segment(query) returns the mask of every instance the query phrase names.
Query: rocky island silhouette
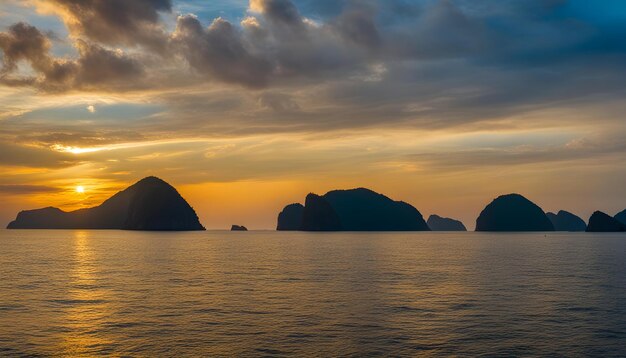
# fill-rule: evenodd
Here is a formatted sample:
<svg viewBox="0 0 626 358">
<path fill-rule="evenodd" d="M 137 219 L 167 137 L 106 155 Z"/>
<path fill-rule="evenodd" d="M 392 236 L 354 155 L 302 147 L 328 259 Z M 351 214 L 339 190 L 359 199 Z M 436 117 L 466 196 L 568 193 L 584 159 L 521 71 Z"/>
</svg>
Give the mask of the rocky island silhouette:
<svg viewBox="0 0 626 358">
<path fill-rule="evenodd" d="M 111 229 L 157 231 L 196 231 L 205 229 L 200 223 L 194 210 L 171 185 L 156 177 L 151 176 L 143 179 L 124 190 L 119 192 L 96 207 L 67 212 L 51 207 L 20 212 L 15 220 L 8 225 L 7 229 Z"/>
<path fill-rule="evenodd" d="M 556 214 L 549 212 L 546 214 L 552 223 L 554 227 L 555 231 L 576 232 L 583 232 L 586 230 L 587 226 L 584 220 L 577 216 L 567 211 L 561 210 Z"/>
<path fill-rule="evenodd" d="M 543 210 L 538 206 L 526 198 L 519 194 L 503 195 L 493 200 L 480 214 L 476 222 L 476 231 L 487 231 L 504 232 L 508 231 L 515 232 L 550 231 L 555 231 L 553 224 Z"/>
<path fill-rule="evenodd" d="M 614 218 L 621 222 L 622 224 L 626 225 L 626 210 L 623 211 L 615 215 Z"/>
<path fill-rule="evenodd" d="M 173 186 L 153 175 L 141 180 L 106 200 L 99 206 L 67 212 L 54 207 L 23 211 L 8 225 L 7 229 L 105 229 L 163 231 L 191 231 L 204 230 L 195 211 Z M 311 193 L 306 196 L 304 205 L 297 203 L 287 205 L 278 215 L 276 230 L 281 231 L 468 231 L 461 221 L 432 214 L 426 222 L 420 211 L 406 202 L 393 200 L 386 196 L 366 188 L 344 190 L 334 190 L 322 195 Z M 626 209 L 613 217 L 598 210 L 590 217 L 588 225 L 579 217 L 562 209 L 556 214 L 550 212 L 546 213 L 537 205 L 520 194 L 508 194 L 497 197 L 483 209 L 476 221 L 476 231 L 519 232 L 563 231 L 570 232 L 626 232 Z M 230 231 L 247 231 L 246 226 L 232 225 Z"/>
<path fill-rule="evenodd" d="M 461 221 L 450 218 L 446 218 L 436 215 L 430 215 L 427 221 L 429 228 L 433 231 L 467 231 L 466 227 Z"/>
<path fill-rule="evenodd" d="M 586 231 L 589 232 L 626 232 L 626 224 L 624 224 L 617 219 L 605 213 L 600 211 L 595 211 L 592 215 L 589 220 Z"/>
<path fill-rule="evenodd" d="M 400 201 L 395 201 L 383 195 L 365 188 L 331 191 L 322 196 L 314 194 L 307 195 L 304 206 L 300 204 L 291 204 L 285 207 L 278 217 L 277 230 L 323 231 L 430 231 L 420 212 L 410 204 Z"/>
<path fill-rule="evenodd" d="M 279 213 L 277 223 L 277 231 L 296 231 L 301 229 L 302 225 L 302 219 L 304 210 L 304 206 L 299 203 L 294 203 L 288 205 Z"/>
</svg>

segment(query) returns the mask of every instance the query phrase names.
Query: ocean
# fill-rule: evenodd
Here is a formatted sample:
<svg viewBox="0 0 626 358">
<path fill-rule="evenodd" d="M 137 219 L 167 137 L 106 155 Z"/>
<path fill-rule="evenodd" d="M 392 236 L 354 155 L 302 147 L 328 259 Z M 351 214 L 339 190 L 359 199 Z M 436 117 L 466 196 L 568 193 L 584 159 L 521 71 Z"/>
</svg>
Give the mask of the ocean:
<svg viewBox="0 0 626 358">
<path fill-rule="evenodd" d="M 0 230 L 0 356 L 100 355 L 129 356 L 447 356 L 626 356 L 626 234 L 550 233 L 313 233 L 261 231 L 239 232 L 216 231 L 180 233 L 128 232 L 123 231 Z"/>
</svg>

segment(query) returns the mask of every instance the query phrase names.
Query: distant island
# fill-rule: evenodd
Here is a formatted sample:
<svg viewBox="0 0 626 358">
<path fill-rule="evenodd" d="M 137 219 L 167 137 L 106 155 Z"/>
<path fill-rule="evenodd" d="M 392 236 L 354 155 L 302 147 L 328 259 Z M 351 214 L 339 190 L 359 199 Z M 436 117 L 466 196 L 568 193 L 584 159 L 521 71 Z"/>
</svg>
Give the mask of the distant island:
<svg viewBox="0 0 626 358">
<path fill-rule="evenodd" d="M 621 222 L 622 224 L 626 225 L 626 210 L 623 211 L 615 215 L 614 218 Z"/>
<path fill-rule="evenodd" d="M 619 213 L 614 217 L 599 211 L 594 212 L 587 224 L 579 217 L 569 212 L 561 210 L 556 214 L 550 212 L 546 214 L 539 206 L 519 194 L 509 194 L 500 196 L 491 202 L 480 214 L 476 223 L 476 231 L 525 232 L 559 231 L 576 232 L 626 232 L 626 210 Z"/>
<path fill-rule="evenodd" d="M 561 210 L 556 214 L 549 212 L 546 214 L 552 223 L 554 227 L 555 231 L 578 232 L 582 232 L 586 231 L 587 225 L 584 220 L 577 216 L 569 212 Z"/>
<path fill-rule="evenodd" d="M 321 196 L 313 193 L 306 196 L 304 205 L 300 203 L 289 204 L 278 214 L 277 231 L 468 231 L 461 221 L 432 214 L 426 223 L 419 211 L 411 205 L 401 201 L 395 201 L 383 195 L 364 188 L 346 190 L 333 190 Z M 592 216 L 588 225 L 580 217 L 562 209 L 556 213 L 547 213 L 540 207 L 520 194 L 512 193 L 497 197 L 483 209 L 476 221 L 476 232 L 552 232 L 556 231 L 573 232 L 617 232 L 626 231 L 626 209 L 614 217 L 598 212 Z"/>
<path fill-rule="evenodd" d="M 301 229 L 302 225 L 302 218 L 304 210 L 304 206 L 299 203 L 295 203 L 288 205 L 279 213 L 277 223 L 277 231 L 297 231 Z"/>
<path fill-rule="evenodd" d="M 466 227 L 461 221 L 449 218 L 441 217 L 437 215 L 430 215 L 427 221 L 429 228 L 433 231 L 467 231 Z"/>
<path fill-rule="evenodd" d="M 624 224 L 617 219 L 605 213 L 600 211 L 595 211 L 592 215 L 589 220 L 587 227 L 587 232 L 626 232 L 626 224 Z"/>
<path fill-rule="evenodd" d="M 7 229 L 105 229 L 163 231 L 193 231 L 204 230 L 195 211 L 173 186 L 153 175 L 143 179 L 106 200 L 99 206 L 67 212 L 55 207 L 21 211 L 13 222 L 8 224 Z M 313 193 L 307 195 L 303 204 L 299 203 L 288 204 L 278 215 L 276 230 L 282 231 L 468 231 L 462 221 L 433 214 L 425 221 L 420 211 L 406 202 L 393 200 L 384 195 L 365 188 L 346 190 L 333 190 L 321 196 Z M 520 194 L 500 195 L 485 207 L 476 220 L 476 232 L 546 232 L 553 231 L 576 232 L 626 232 L 626 209 L 613 217 L 597 210 L 587 222 L 566 210 L 545 213 L 543 209 Z M 249 231 L 244 225 L 232 225 L 230 231 Z"/>
<path fill-rule="evenodd" d="M 395 201 L 383 195 L 365 188 L 356 189 L 331 191 L 322 196 L 311 193 L 305 198 L 305 204 L 291 204 L 285 207 L 278 216 L 277 230 L 282 231 L 288 230 L 307 231 L 431 231 L 418 210 L 409 204 L 401 201 Z"/>
<path fill-rule="evenodd" d="M 480 214 L 476 222 L 476 231 L 515 232 L 554 231 L 554 226 L 543 210 L 535 204 L 521 195 L 517 194 L 503 195 L 493 200 Z"/>
<path fill-rule="evenodd" d="M 157 231 L 196 231 L 205 229 L 200 223 L 194 210 L 171 185 L 156 177 L 147 177 L 124 190 L 114 195 L 96 207 L 68 212 L 52 207 L 34 210 L 23 211 L 18 214 L 16 220 L 8 225 L 7 229 L 111 229 Z"/>
</svg>

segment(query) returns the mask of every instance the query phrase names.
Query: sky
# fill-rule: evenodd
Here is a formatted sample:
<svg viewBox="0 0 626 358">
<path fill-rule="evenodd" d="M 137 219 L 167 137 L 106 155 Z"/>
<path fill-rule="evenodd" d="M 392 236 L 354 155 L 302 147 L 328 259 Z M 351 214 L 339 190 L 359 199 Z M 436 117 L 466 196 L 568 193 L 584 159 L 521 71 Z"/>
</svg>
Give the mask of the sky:
<svg viewBox="0 0 626 358">
<path fill-rule="evenodd" d="M 6 225 L 20 210 L 54 206 L 69 210 L 93 206 L 145 176 L 155 175 L 173 184 L 197 212 L 208 229 L 224 229 L 235 223 L 254 229 L 275 229 L 277 213 L 288 203 L 302 202 L 308 192 L 366 187 L 415 206 L 426 217 L 431 214 L 460 219 L 471 229 L 482 208 L 500 194 L 521 193 L 547 211 L 568 210 L 586 219 L 597 209 L 613 214 L 626 208 L 626 2 L 617 0 L 221 0 L 1 0 L 0 11 L 0 225 Z"/>
</svg>

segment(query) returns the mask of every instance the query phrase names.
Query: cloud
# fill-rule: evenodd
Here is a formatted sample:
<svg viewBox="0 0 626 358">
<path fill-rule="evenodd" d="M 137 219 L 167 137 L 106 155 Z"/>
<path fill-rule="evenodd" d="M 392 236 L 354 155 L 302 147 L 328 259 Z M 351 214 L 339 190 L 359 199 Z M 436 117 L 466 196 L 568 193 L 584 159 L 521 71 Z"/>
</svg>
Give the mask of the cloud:
<svg viewBox="0 0 626 358">
<path fill-rule="evenodd" d="M 376 49 L 382 44 L 382 40 L 376 20 L 376 12 L 373 7 L 360 5 L 359 6 L 353 5 L 345 10 L 335 19 L 331 21 L 331 25 L 342 37 L 351 41 L 357 45 L 367 48 Z"/>
<path fill-rule="evenodd" d="M 598 164 L 602 161 L 616 165 L 622 161 L 623 154 L 626 150 L 626 144 L 618 137 L 605 136 L 601 138 L 593 140 L 585 138 L 574 139 L 562 145 L 526 145 L 499 147 L 487 147 L 449 151 L 426 152 L 406 156 L 410 161 L 425 166 L 430 170 L 436 170 L 437 172 L 452 171 L 482 170 L 512 167 L 519 167 L 527 165 L 556 165 L 560 163 L 577 163 L 582 165 L 583 162 Z"/>
<path fill-rule="evenodd" d="M 620 40 L 626 32 L 626 25 L 597 26 L 597 19 L 587 19 L 584 13 L 571 13 L 561 1 L 504 2 L 441 0 L 415 2 L 402 0 L 328 1 L 252 0 L 239 23 L 221 17 L 207 23 L 192 14 L 180 15 L 168 34 L 162 16 L 172 10 L 170 1 L 101 1 L 39 0 L 61 16 L 72 33 L 71 40 L 77 52 L 76 58 L 50 56 L 54 42 L 46 33 L 21 22 L 0 35 L 4 61 L 2 83 L 8 86 L 32 87 L 50 92 L 81 90 L 96 91 L 145 91 L 170 106 L 171 117 L 154 119 L 166 128 L 190 127 L 229 131 L 332 130 L 393 126 L 428 129 L 467 128 L 477 123 L 502 125 L 512 116 L 558 106 L 582 106 L 587 99 L 616 100 L 625 91 L 622 84 L 626 78 L 626 48 Z M 27 62 L 36 75 L 23 74 L 17 64 Z M 189 93 L 186 100 L 180 101 L 181 93 Z M 199 107 L 208 115 L 198 116 Z M 237 122 L 240 128 L 227 125 Z M 557 119 L 546 118 L 547 124 Z"/>
<path fill-rule="evenodd" d="M 73 166 L 79 163 L 81 159 L 62 153 L 57 153 L 52 151 L 47 148 L 10 143 L 0 141 L 0 166 L 20 167 L 43 168 L 61 168 Z"/>
<path fill-rule="evenodd" d="M 77 89 L 108 85 L 116 83 L 126 86 L 128 82 L 142 73 L 143 69 L 140 63 L 126 56 L 123 52 L 105 49 L 99 45 L 78 40 L 76 46 L 79 53 L 79 58 L 75 60 L 57 59 L 52 57 L 49 53 L 51 45 L 49 38 L 36 28 L 24 23 L 18 23 L 11 26 L 8 31 L 0 34 L 0 48 L 4 52 L 2 70 L 0 74 L 0 82 L 10 86 L 33 85 L 39 88 L 50 91 L 62 91 L 70 89 Z M 28 62 L 35 74 L 31 75 L 12 77 L 20 61 Z"/>
<path fill-rule="evenodd" d="M 240 30 L 224 19 L 218 18 L 205 30 L 195 16 L 187 15 L 178 18 L 176 29 L 172 36 L 172 44 L 174 48 L 179 50 L 183 57 L 194 69 L 211 77 L 227 82 L 238 83 L 257 88 L 267 85 L 272 69 L 271 64 L 263 57 L 253 54 L 247 47 Z"/>
<path fill-rule="evenodd" d="M 275 83 L 295 78 L 325 78 L 340 71 L 352 72 L 363 65 L 357 55 L 351 52 L 352 45 L 345 43 L 331 26 L 319 25 L 301 15 L 293 3 L 288 0 L 257 0 L 249 2 L 252 16 L 246 18 L 237 26 L 222 18 L 217 19 L 205 30 L 196 16 L 190 15 L 178 17 L 176 29 L 171 37 L 172 51 L 178 53 L 194 70 L 207 75 L 209 79 L 215 79 L 256 89 L 271 86 Z"/>
<path fill-rule="evenodd" d="M 33 185 L 11 184 L 0 184 L 0 193 L 5 194 L 18 194 L 22 195 L 23 194 L 46 193 L 56 192 L 60 190 L 54 187 L 38 185 Z"/>
<path fill-rule="evenodd" d="M 289 0 L 250 0 L 250 10 L 263 14 L 267 19 L 273 22 L 286 24 L 290 26 L 298 27 L 302 25 L 302 18 L 296 6 Z"/>
<path fill-rule="evenodd" d="M 28 133 L 21 133 L 15 137 L 19 143 L 28 143 L 37 147 L 53 148 L 56 145 L 62 145 L 72 147 L 86 147 L 103 146 L 122 143 L 132 141 L 141 141 L 145 139 L 140 133 L 124 130 L 105 130 L 101 129 L 97 131 L 90 129 L 85 129 L 79 130 L 73 128 L 71 132 L 57 132 L 51 131 L 48 127 L 40 132 L 35 128 L 29 128 Z"/>
<path fill-rule="evenodd" d="M 0 33 L 0 48 L 3 52 L 3 64 L 1 73 L 5 74 L 13 71 L 17 68 L 18 62 L 23 60 L 30 62 L 34 70 L 45 72 L 50 70 L 51 62 L 48 52 L 51 46 L 49 39 L 36 28 L 24 23 L 16 23 L 9 28 L 8 32 Z"/>
<path fill-rule="evenodd" d="M 39 6 L 46 10 L 59 14 L 66 25 L 75 37 L 83 37 L 93 41 L 107 45 L 125 45 L 129 46 L 142 45 L 158 50 L 162 49 L 166 41 L 167 36 L 161 23 L 159 13 L 171 11 L 172 5 L 170 0 L 59 0 L 39 0 Z"/>
<path fill-rule="evenodd" d="M 144 69 L 140 62 L 126 55 L 121 51 L 112 51 L 98 45 L 81 41 L 77 41 L 77 47 L 80 55 L 79 59 L 75 62 L 77 67 L 73 87 L 88 87 L 114 84 L 123 87 L 132 87 L 135 85 L 132 81 L 140 77 L 143 73 Z"/>
<path fill-rule="evenodd" d="M 290 96 L 286 94 L 281 93 L 269 92 L 263 92 L 259 97 L 258 101 L 260 106 L 267 109 L 277 112 L 295 111 L 300 110 L 300 107 L 296 101 Z"/>
<path fill-rule="evenodd" d="M 491 51 L 496 45 L 495 40 L 484 26 L 482 17 L 474 18 L 467 15 L 450 0 L 439 0 L 428 6 L 416 17 L 416 21 L 394 29 L 390 29 L 385 33 L 387 48 L 390 53 L 407 58 L 418 59 L 425 59 L 436 58 L 441 59 L 458 58 L 464 56 L 479 55 L 481 51 Z"/>
</svg>

